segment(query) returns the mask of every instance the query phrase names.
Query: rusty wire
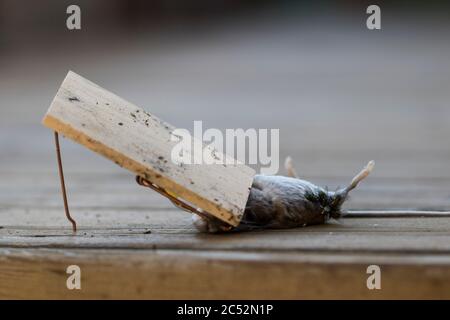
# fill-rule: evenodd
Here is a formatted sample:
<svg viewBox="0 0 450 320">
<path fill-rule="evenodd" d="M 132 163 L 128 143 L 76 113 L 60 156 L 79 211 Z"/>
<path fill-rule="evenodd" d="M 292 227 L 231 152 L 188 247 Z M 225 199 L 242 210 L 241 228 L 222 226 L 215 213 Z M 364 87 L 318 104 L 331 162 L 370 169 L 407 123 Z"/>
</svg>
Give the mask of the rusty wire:
<svg viewBox="0 0 450 320">
<path fill-rule="evenodd" d="M 136 182 L 140 185 L 150 188 L 167 198 L 177 207 L 185 211 L 196 214 L 205 218 L 208 216 L 204 213 L 198 209 L 194 207 L 172 195 L 168 193 L 165 189 L 140 176 L 136 176 Z"/>
<path fill-rule="evenodd" d="M 152 189 L 167 198 L 177 207 L 188 212 L 196 214 L 207 219 L 208 215 L 200 209 L 195 208 L 187 203 L 175 197 L 170 194 L 164 189 L 146 179 L 136 175 L 136 182 L 141 185 Z M 65 211 L 65 215 L 72 225 L 73 232 L 76 232 L 77 228 L 76 221 L 71 217 L 69 208 L 68 203 L 62 161 L 58 132 L 55 131 L 54 134 L 56 150 L 61 189 Z"/>
<path fill-rule="evenodd" d="M 220 229 L 223 231 L 228 231 L 234 228 L 232 226 L 222 222 L 209 213 L 202 210 L 202 209 L 194 207 L 182 200 L 174 196 L 169 193 L 163 188 L 140 176 L 136 176 L 136 182 L 140 185 L 150 188 L 167 198 L 177 207 L 183 210 L 199 216 L 209 221 L 218 221 L 215 223 L 220 223 Z"/>
<path fill-rule="evenodd" d="M 72 229 L 74 233 L 77 231 L 77 225 L 75 220 L 71 217 L 69 209 L 66 190 L 64 176 L 62 162 L 60 148 L 59 140 L 59 136 L 57 132 L 55 130 L 54 134 L 56 150 L 58 165 L 58 166 L 61 188 L 63 199 L 65 212 L 67 219 L 71 222 L 72 226 Z"/>
</svg>

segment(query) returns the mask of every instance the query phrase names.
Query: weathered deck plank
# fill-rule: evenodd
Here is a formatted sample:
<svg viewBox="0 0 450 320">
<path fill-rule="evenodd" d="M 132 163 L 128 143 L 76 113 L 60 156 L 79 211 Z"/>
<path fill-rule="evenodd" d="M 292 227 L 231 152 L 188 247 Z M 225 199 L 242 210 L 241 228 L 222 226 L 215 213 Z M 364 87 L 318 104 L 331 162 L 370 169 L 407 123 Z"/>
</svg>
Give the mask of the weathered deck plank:
<svg viewBox="0 0 450 320">
<path fill-rule="evenodd" d="M 441 279 L 450 279 L 449 257 L 436 260 L 436 256 L 419 256 L 360 255 L 275 253 L 206 252 L 178 251 L 107 250 L 9 249 L 2 248 L 0 252 L 0 298 L 98 298 L 203 299 L 299 299 L 322 298 L 450 298 L 450 283 Z M 382 267 L 382 290 L 368 290 L 366 286 L 366 266 L 376 263 Z M 66 266 L 77 263 L 82 269 L 82 289 L 70 291 L 66 289 Z"/>
<path fill-rule="evenodd" d="M 69 229 L 60 229 L 4 227 L 0 232 L 0 245 L 5 247 L 38 248 L 93 248 L 150 249 L 223 250 L 253 252 L 267 251 L 276 252 L 286 251 L 331 252 L 374 252 L 397 253 L 420 253 L 450 254 L 450 218 L 411 218 L 406 224 L 403 219 L 385 219 L 349 219 L 338 225 L 328 225 L 286 230 L 272 230 L 235 234 L 213 235 L 198 234 L 188 223 L 182 224 L 168 220 L 164 224 L 154 225 L 150 223 L 138 226 L 129 226 L 125 228 L 115 228 L 110 225 L 105 228 L 96 228 L 80 229 L 77 235 L 72 235 Z"/>
</svg>

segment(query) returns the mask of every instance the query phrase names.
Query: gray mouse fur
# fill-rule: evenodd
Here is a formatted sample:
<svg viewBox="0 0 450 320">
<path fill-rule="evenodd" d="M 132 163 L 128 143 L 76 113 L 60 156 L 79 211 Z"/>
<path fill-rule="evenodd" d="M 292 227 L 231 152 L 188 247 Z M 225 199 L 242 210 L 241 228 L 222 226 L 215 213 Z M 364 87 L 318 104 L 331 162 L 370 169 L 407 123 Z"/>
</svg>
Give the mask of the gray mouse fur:
<svg viewBox="0 0 450 320">
<path fill-rule="evenodd" d="M 332 218 L 337 219 L 341 217 L 341 207 L 347 198 L 349 192 L 357 186 L 360 181 L 367 177 L 373 168 L 374 162 L 370 161 L 366 167 L 357 175 L 353 179 L 347 187 L 334 191 L 330 191 L 304 180 L 298 179 L 292 164 L 292 159 L 286 158 L 286 168 L 290 177 L 257 175 L 255 176 L 243 216 L 240 223 L 237 227 L 231 227 L 215 217 L 201 217 L 194 214 L 193 219 L 194 226 L 201 232 L 213 233 L 235 231 L 246 231 L 258 229 L 279 229 L 301 227 L 325 223 Z"/>
</svg>

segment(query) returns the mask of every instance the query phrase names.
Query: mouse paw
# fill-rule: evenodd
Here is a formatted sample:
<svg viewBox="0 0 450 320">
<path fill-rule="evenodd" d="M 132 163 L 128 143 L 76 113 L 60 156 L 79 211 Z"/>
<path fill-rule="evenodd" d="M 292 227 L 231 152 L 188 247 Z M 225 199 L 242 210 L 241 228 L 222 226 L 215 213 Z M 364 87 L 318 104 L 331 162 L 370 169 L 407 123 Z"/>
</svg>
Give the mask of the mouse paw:
<svg viewBox="0 0 450 320">
<path fill-rule="evenodd" d="M 192 217 L 192 221 L 197 230 L 204 233 L 216 233 L 227 232 L 231 230 L 233 228 L 229 226 L 224 224 L 223 224 L 219 221 L 215 221 L 212 219 L 202 217 L 195 214 Z"/>
<path fill-rule="evenodd" d="M 219 229 L 213 222 L 206 218 L 204 218 L 194 214 L 192 217 L 192 221 L 197 230 L 204 233 L 216 233 L 220 231 Z"/>
</svg>

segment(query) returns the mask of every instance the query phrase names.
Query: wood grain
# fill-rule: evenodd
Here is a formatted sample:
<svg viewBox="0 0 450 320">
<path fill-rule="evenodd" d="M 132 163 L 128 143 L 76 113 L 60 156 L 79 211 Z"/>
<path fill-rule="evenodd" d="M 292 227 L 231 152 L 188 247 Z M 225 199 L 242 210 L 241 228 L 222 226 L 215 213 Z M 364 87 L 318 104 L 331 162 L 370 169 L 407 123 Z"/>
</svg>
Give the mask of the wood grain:
<svg viewBox="0 0 450 320">
<path fill-rule="evenodd" d="M 180 198 L 185 200 L 224 221 L 234 226 L 238 225 L 243 214 L 255 171 L 241 163 L 224 162 L 227 164 L 202 165 L 196 164 L 178 164 L 172 161 L 172 150 L 179 141 L 173 140 L 172 135 L 175 128 L 140 108 L 74 73 L 69 71 L 57 93 L 43 121 L 44 125 L 110 159 L 119 165 L 147 179 Z M 210 150 L 219 158 L 224 160 L 228 157 L 215 150 Z"/>
<path fill-rule="evenodd" d="M 286 230 L 271 230 L 247 233 L 215 235 L 199 234 L 187 220 L 177 224 L 174 217 L 159 223 L 153 218 L 145 224 L 116 227 L 110 224 L 99 227 L 83 228 L 74 236 L 69 228 L 26 228 L 19 226 L 4 227 L 0 232 L 0 245 L 4 247 L 25 248 L 78 248 L 93 249 L 98 248 L 121 249 L 139 249 L 196 250 L 212 252 L 216 250 L 252 252 L 334 252 L 385 253 L 396 254 L 405 253 L 446 255 L 450 254 L 449 218 L 412 218 L 410 222 L 400 218 L 368 219 L 350 219 L 337 224 Z"/>
<path fill-rule="evenodd" d="M 436 260 L 431 256 L 412 257 L 403 255 L 398 256 L 349 254 L 343 255 L 330 253 L 326 255 L 301 253 L 252 253 L 226 252 L 166 251 L 118 250 L 0 249 L 0 298 L 95 299 L 280 299 L 345 299 L 354 298 L 377 299 L 407 298 L 411 299 L 450 298 L 450 282 L 441 280 L 450 278 L 449 260 Z M 369 290 L 366 286 L 367 275 L 366 270 L 370 264 L 380 265 L 382 272 L 382 290 Z M 65 285 L 67 277 L 66 268 L 73 263 L 81 267 L 81 290 L 68 290 Z"/>
</svg>

